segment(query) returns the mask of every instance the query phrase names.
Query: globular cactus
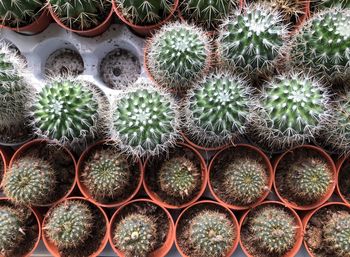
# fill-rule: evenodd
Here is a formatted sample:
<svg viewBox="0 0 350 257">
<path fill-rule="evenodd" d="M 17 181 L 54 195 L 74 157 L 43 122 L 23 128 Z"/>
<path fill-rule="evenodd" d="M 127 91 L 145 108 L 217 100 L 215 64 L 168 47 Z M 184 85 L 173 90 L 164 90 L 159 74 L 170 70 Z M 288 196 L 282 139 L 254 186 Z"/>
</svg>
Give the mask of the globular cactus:
<svg viewBox="0 0 350 257">
<path fill-rule="evenodd" d="M 350 8 L 350 0 L 318 0 L 316 4 L 319 10 L 320 9 L 331 8 L 335 7 L 346 8 Z"/>
<path fill-rule="evenodd" d="M 127 257 L 145 257 L 149 255 L 154 249 L 156 245 L 157 241 L 157 233 L 160 233 L 157 230 L 157 225 L 153 218 L 143 214 L 134 213 L 126 216 L 119 222 L 115 228 L 114 233 L 114 245 Z"/>
<path fill-rule="evenodd" d="M 80 244 L 84 243 L 90 236 L 94 220 L 94 217 L 92 212 L 87 204 L 78 200 L 67 200 L 61 203 L 50 210 L 46 221 L 43 225 L 44 232 L 49 240 L 56 246 L 60 249 L 70 248 L 74 248 Z"/>
<path fill-rule="evenodd" d="M 179 117 L 178 108 L 171 96 L 167 93 L 155 88 L 150 81 L 141 79 L 134 84 L 134 86 L 128 89 L 120 95 L 115 104 L 113 119 L 114 131 L 112 137 L 119 143 L 120 147 L 128 153 L 134 156 L 156 155 L 163 151 L 167 150 L 170 146 L 174 144 L 179 136 Z"/>
<path fill-rule="evenodd" d="M 233 243 L 237 235 L 237 232 L 232 221 L 228 218 L 225 214 L 214 211 L 208 210 L 204 210 L 195 215 L 190 221 L 188 231 L 188 237 L 189 244 L 196 254 L 196 256 L 207 257 L 205 256 L 218 257 L 226 256 L 233 245 Z"/>
<path fill-rule="evenodd" d="M 49 162 L 34 156 L 24 156 L 15 161 L 9 171 L 5 173 L 2 184 L 5 195 L 12 201 L 17 204 L 34 205 L 46 204 L 52 195 L 55 189 L 57 179 L 56 178 L 56 173 L 52 166 Z"/>
<path fill-rule="evenodd" d="M 255 203 L 268 189 L 268 178 L 266 172 L 266 167 L 261 163 L 257 160 L 247 157 L 238 157 L 226 166 L 222 172 L 223 180 L 223 191 L 225 196 L 228 199 L 243 205 L 247 205 Z"/>
<path fill-rule="evenodd" d="M 194 89 L 189 91 L 184 101 L 183 116 L 185 130 L 188 135 L 201 145 L 209 146 L 221 145 L 233 140 L 244 133 L 246 123 L 248 119 L 251 108 L 250 99 L 251 91 L 245 80 L 240 77 L 221 72 L 209 73 Z"/>
<path fill-rule="evenodd" d="M 151 75 L 156 82 L 161 85 L 173 89 L 179 89 L 184 90 L 194 83 L 206 72 L 210 65 L 211 53 L 211 47 L 209 38 L 205 32 L 195 26 L 184 23 L 175 22 L 163 26 L 148 42 L 148 46 L 146 50 L 146 63 Z"/>
<path fill-rule="evenodd" d="M 197 188 L 200 182 L 201 178 L 200 170 L 191 160 L 184 157 L 174 157 L 170 159 L 165 161 L 162 165 L 159 172 L 159 183 L 161 190 L 171 196 L 184 198 L 190 196 Z"/>
<path fill-rule="evenodd" d="M 92 153 L 92 155 L 84 164 L 84 168 L 82 174 L 82 182 L 86 187 L 91 194 L 95 197 L 112 197 L 121 195 L 130 183 L 131 175 L 130 167 L 126 158 L 122 154 L 112 150 L 113 149 L 98 149 Z"/>
</svg>

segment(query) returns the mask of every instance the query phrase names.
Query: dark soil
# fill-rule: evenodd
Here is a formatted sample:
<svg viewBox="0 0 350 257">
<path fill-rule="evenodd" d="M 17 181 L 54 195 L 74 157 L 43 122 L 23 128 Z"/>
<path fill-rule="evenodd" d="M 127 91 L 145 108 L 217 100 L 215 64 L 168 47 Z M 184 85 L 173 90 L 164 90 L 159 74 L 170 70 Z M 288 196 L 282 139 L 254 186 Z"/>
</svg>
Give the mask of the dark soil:
<svg viewBox="0 0 350 257">
<path fill-rule="evenodd" d="M 339 172 L 338 183 L 339 189 L 341 193 L 346 200 L 350 202 L 350 163 L 349 159 L 346 159 L 343 164 Z"/>
</svg>

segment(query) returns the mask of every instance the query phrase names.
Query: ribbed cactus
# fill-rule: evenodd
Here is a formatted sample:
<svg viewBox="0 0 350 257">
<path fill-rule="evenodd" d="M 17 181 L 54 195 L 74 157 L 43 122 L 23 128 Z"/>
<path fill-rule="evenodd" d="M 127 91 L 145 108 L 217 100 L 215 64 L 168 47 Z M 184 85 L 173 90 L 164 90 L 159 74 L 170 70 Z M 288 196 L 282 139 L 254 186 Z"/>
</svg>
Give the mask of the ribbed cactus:
<svg viewBox="0 0 350 257">
<path fill-rule="evenodd" d="M 2 184 L 5 195 L 13 202 L 19 204 L 34 205 L 47 204 L 47 203 L 55 189 L 56 181 L 56 173 L 51 164 L 47 161 L 34 156 L 23 156 L 15 161 L 9 171 L 5 173 Z"/>
<path fill-rule="evenodd" d="M 46 221 L 43 225 L 44 232 L 49 240 L 56 246 L 60 249 L 73 248 L 80 244 L 85 242 L 89 238 L 92 228 L 94 220 L 92 212 L 87 204 L 78 200 L 67 200 L 54 207 L 50 210 Z"/>
<path fill-rule="evenodd" d="M 196 256 L 206 256 L 217 257 L 226 256 L 233 245 L 233 243 L 237 235 L 237 232 L 232 221 L 224 214 L 219 212 L 208 210 L 203 210 L 197 214 L 191 219 L 189 224 L 188 231 L 189 239 L 188 237 L 189 244 L 196 254 Z"/>
<path fill-rule="evenodd" d="M 211 57 L 210 41 L 206 33 L 197 27 L 183 23 L 175 22 L 163 26 L 148 42 L 149 45 L 146 51 L 146 60 L 147 66 L 154 80 L 161 85 L 173 89 L 186 89 L 200 78 L 208 68 Z"/>
<path fill-rule="evenodd" d="M 319 0 L 316 4 L 319 9 L 329 8 L 336 7 L 346 8 L 350 8 L 350 0 Z"/>
<path fill-rule="evenodd" d="M 111 149 L 98 149 L 92 153 L 92 156 L 84 163 L 84 167 L 82 175 L 82 180 L 83 184 L 87 187 L 88 191 L 95 197 L 112 197 L 121 195 L 130 183 L 130 177 L 131 173 L 129 165 L 127 159 L 120 153 Z"/>
<path fill-rule="evenodd" d="M 156 245 L 157 241 L 157 233 L 159 233 L 156 222 L 150 217 L 146 215 L 134 213 L 135 214 L 130 214 L 123 218 L 117 225 L 114 231 L 114 245 L 127 257 L 145 257 L 149 255 L 154 249 Z"/>
<path fill-rule="evenodd" d="M 175 102 L 169 94 L 155 88 L 153 84 L 147 80 L 140 80 L 134 84 L 134 87 L 130 88 L 120 95 L 115 104 L 115 109 L 113 115 L 114 133 L 113 138 L 120 143 L 120 147 L 135 156 L 151 155 L 155 155 L 173 145 L 178 137 L 179 115 Z"/>
<path fill-rule="evenodd" d="M 236 137 L 244 133 L 246 122 L 248 118 L 251 107 L 249 98 L 251 93 L 248 84 L 240 77 L 231 75 L 227 73 L 218 72 L 209 74 L 193 89 L 189 92 L 185 100 L 183 115 L 183 120 L 186 122 L 185 129 L 189 135 L 202 145 L 211 146 L 220 145 L 232 140 Z"/>
<path fill-rule="evenodd" d="M 171 196 L 184 198 L 190 196 L 197 188 L 200 182 L 201 178 L 200 170 L 191 160 L 184 157 L 174 157 L 165 161 L 162 165 L 159 172 L 159 182 L 161 190 Z"/>
</svg>

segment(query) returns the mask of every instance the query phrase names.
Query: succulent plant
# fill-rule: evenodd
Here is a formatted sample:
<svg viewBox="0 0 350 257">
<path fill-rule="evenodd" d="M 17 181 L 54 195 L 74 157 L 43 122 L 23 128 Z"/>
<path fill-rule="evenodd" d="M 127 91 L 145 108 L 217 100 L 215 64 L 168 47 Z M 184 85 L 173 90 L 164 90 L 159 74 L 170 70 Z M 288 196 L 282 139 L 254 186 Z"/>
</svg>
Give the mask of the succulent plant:
<svg viewBox="0 0 350 257">
<path fill-rule="evenodd" d="M 123 252 L 126 257 L 134 257 L 132 256 L 144 257 L 148 256 L 154 249 L 156 245 L 157 241 L 157 225 L 154 220 L 150 217 L 144 214 L 132 213 L 123 218 L 116 226 L 114 232 L 114 244 L 117 248 Z"/>
<path fill-rule="evenodd" d="M 209 73 L 195 88 L 189 91 L 185 100 L 183 115 L 183 119 L 185 122 L 185 129 L 189 135 L 197 141 L 206 146 L 221 145 L 244 133 L 247 120 L 251 109 L 249 97 L 251 93 L 248 84 L 240 77 L 221 72 Z"/>
<path fill-rule="evenodd" d="M 165 161 L 162 165 L 159 172 L 159 183 L 161 190 L 165 192 L 171 196 L 184 198 L 189 196 L 196 190 L 201 178 L 200 170 L 198 168 L 191 160 L 184 157 L 174 157 Z"/>
<path fill-rule="evenodd" d="M 56 176 L 55 171 L 50 163 L 47 161 L 34 156 L 28 155 L 30 156 L 24 156 L 14 161 L 9 171 L 5 173 L 2 184 L 5 195 L 12 201 L 17 204 L 34 205 L 46 204 L 55 189 L 56 181 Z"/>
<path fill-rule="evenodd" d="M 177 105 L 169 94 L 160 90 L 156 89 L 150 81 L 140 79 L 133 86 L 120 95 L 115 104 L 115 109 L 113 115 L 114 132 L 112 136 L 120 145 L 121 149 L 135 156 L 154 155 L 158 154 L 170 146 L 174 144 L 178 137 L 179 117 Z"/>
<path fill-rule="evenodd" d="M 54 207 L 50 210 L 46 221 L 43 226 L 44 232 L 49 240 L 56 246 L 60 249 L 70 248 L 74 248 L 78 245 L 85 242 L 89 238 L 92 228 L 94 220 L 92 212 L 87 204 L 78 200 L 67 200 L 61 203 Z"/>
<path fill-rule="evenodd" d="M 131 174 L 129 165 L 127 160 L 122 154 L 117 152 L 112 149 L 98 149 L 92 153 L 92 155 L 84 164 L 82 176 L 82 181 L 89 191 L 94 197 L 112 197 L 121 195 L 130 183 L 130 176 Z"/>
<path fill-rule="evenodd" d="M 337 7 L 346 8 L 350 8 L 350 1 L 348 0 L 319 0 L 316 4 L 319 9 L 330 8 Z"/>
<path fill-rule="evenodd" d="M 107 0 L 75 0 L 71 1 L 61 0 L 47 0 L 54 12 L 58 17 L 61 21 L 65 25 L 72 29 L 79 30 L 85 30 L 92 29 L 96 27 L 102 23 L 108 14 L 111 8 L 111 3 Z"/>
<path fill-rule="evenodd" d="M 175 22 L 176 23 L 165 24 L 148 42 L 148 47 L 146 50 L 146 63 L 151 75 L 156 82 L 161 85 L 173 89 L 185 89 L 196 82 L 210 66 L 211 52 L 210 40 L 206 33 L 199 28 L 185 23 Z"/>
<path fill-rule="evenodd" d="M 226 256 L 228 252 L 231 248 L 236 237 L 237 232 L 231 220 L 223 213 L 215 211 L 207 210 L 203 210 L 194 216 L 190 221 L 188 232 L 189 238 L 188 238 L 191 248 L 193 248 L 196 253 L 196 256 L 207 257 L 205 256 L 217 257 Z"/>
</svg>

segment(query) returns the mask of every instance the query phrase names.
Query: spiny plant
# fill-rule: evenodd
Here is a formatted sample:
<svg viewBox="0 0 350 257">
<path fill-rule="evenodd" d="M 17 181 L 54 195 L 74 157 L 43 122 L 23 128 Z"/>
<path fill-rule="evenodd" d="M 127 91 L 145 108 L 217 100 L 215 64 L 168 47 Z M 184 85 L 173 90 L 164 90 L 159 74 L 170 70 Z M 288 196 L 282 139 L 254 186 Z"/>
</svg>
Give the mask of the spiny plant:
<svg viewBox="0 0 350 257">
<path fill-rule="evenodd" d="M 92 153 L 92 156 L 84 163 L 84 167 L 82 175 L 82 181 L 89 191 L 94 197 L 113 197 L 121 195 L 126 188 L 130 183 L 130 176 L 131 174 L 129 165 L 127 160 L 124 155 L 112 149 L 98 149 Z"/>
<path fill-rule="evenodd" d="M 174 100 L 169 94 L 158 89 L 148 80 L 140 79 L 133 86 L 120 95 L 115 104 L 115 109 L 113 115 L 113 119 L 114 131 L 112 136 L 120 145 L 121 149 L 135 156 L 156 155 L 174 144 L 179 136 L 178 130 L 179 126 L 179 117 L 178 108 Z"/>
<path fill-rule="evenodd" d="M 65 202 L 61 203 L 49 211 L 46 221 L 44 225 L 44 232 L 50 241 L 60 249 L 70 248 L 74 248 L 78 245 L 85 242 L 89 238 L 92 228 L 94 220 L 92 212 L 87 204 L 78 200 L 66 200 Z"/>
<path fill-rule="evenodd" d="M 188 134 L 197 141 L 206 146 L 221 145 L 230 141 L 244 133 L 246 122 L 248 119 L 251 108 L 250 101 L 251 90 L 245 80 L 240 77 L 221 72 L 216 72 L 208 74 L 194 89 L 189 91 L 184 101 L 183 116 L 185 123 L 185 130 L 188 130 Z"/>
<path fill-rule="evenodd" d="M 153 218 L 143 214 L 134 213 L 128 215 L 121 220 L 117 225 L 114 231 L 114 245 L 125 254 L 126 257 L 134 257 L 132 256 L 144 257 L 148 256 L 154 249 L 156 245 L 157 239 L 157 224 Z"/>
<path fill-rule="evenodd" d="M 148 46 L 146 50 L 146 60 L 147 66 L 154 80 L 161 85 L 173 89 L 185 89 L 198 80 L 208 68 L 211 57 L 211 49 L 209 37 L 207 35 L 203 30 L 187 23 L 174 22 L 163 26 L 148 42 Z"/>
<path fill-rule="evenodd" d="M 331 8 L 335 7 L 346 8 L 350 8 L 350 1 L 348 0 L 319 0 L 317 3 L 317 7 L 320 9 Z"/>
<path fill-rule="evenodd" d="M 52 166 L 52 164 L 47 161 L 34 156 L 23 156 L 15 161 L 9 171 L 5 173 L 2 185 L 5 195 L 12 201 L 17 204 L 34 205 L 46 204 L 55 189 L 56 181 L 56 173 Z"/>
<path fill-rule="evenodd" d="M 159 172 L 159 182 L 161 190 L 172 196 L 184 198 L 190 196 L 196 189 L 201 179 L 200 170 L 191 160 L 184 157 L 174 157 L 165 161 L 162 165 Z"/>
<path fill-rule="evenodd" d="M 190 220 L 188 231 L 189 238 L 188 238 L 190 246 L 194 249 L 197 255 L 195 256 L 203 256 L 201 257 L 210 256 L 215 257 L 226 256 L 228 252 L 233 245 L 237 232 L 231 220 L 223 213 L 215 211 L 207 210 L 203 210 Z"/>
</svg>

